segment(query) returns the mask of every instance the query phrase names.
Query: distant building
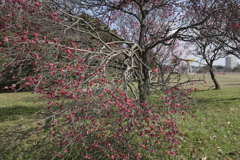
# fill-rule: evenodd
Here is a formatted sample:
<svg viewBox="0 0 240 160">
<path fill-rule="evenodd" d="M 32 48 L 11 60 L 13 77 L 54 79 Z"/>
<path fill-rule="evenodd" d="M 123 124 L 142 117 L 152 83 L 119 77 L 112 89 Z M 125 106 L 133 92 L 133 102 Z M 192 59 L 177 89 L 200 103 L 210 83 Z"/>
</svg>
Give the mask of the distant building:
<svg viewBox="0 0 240 160">
<path fill-rule="evenodd" d="M 199 69 L 199 67 L 193 66 L 192 67 L 192 73 L 197 73 Z"/>
<path fill-rule="evenodd" d="M 226 65 L 226 68 L 229 68 L 234 69 L 232 68 L 237 67 L 237 61 L 235 57 L 226 57 L 225 61 Z"/>
<path fill-rule="evenodd" d="M 192 66 L 190 64 L 188 67 L 188 73 L 192 73 Z"/>
<path fill-rule="evenodd" d="M 182 67 L 182 73 L 184 74 L 188 74 L 190 72 L 191 68 L 189 65 L 186 65 Z"/>
</svg>

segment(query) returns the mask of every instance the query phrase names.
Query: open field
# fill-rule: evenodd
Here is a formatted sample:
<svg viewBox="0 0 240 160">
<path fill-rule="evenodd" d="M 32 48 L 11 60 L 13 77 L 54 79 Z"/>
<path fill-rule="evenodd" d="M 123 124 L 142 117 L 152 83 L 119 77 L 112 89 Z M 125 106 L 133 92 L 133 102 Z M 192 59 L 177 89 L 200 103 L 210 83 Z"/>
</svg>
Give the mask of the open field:
<svg viewBox="0 0 240 160">
<path fill-rule="evenodd" d="M 185 123 L 185 125 L 180 129 L 185 135 L 186 139 L 183 139 L 179 150 L 180 155 L 178 159 L 192 159 L 192 155 L 189 154 L 190 149 L 189 144 L 193 147 L 197 149 L 198 159 L 203 159 L 207 156 L 207 159 L 240 160 L 240 126 L 239 122 L 240 116 L 240 74 L 225 74 L 227 75 L 218 74 L 216 75 L 222 89 L 220 90 L 213 90 L 210 88 L 213 84 L 209 75 L 205 75 L 207 83 L 199 84 L 201 83 L 192 84 L 199 89 L 195 94 L 199 102 L 200 103 L 192 108 L 197 111 L 195 119 L 190 119 L 187 123 L 181 119 L 178 124 Z M 18 134 L 18 132 L 33 128 L 34 124 L 30 123 L 36 119 L 29 119 L 36 111 L 40 109 L 40 103 L 34 104 L 35 98 L 38 96 L 25 92 L 18 93 L 1 93 L 0 96 L 0 151 L 0 159 L 14 159 L 11 150 L 11 145 L 14 144 L 14 139 Z M 32 144 L 37 142 L 37 137 L 27 142 L 26 141 L 23 147 L 30 148 Z M 19 157 L 19 159 L 33 159 L 35 153 L 29 153 L 30 154 L 23 157 Z M 189 75 L 195 79 L 199 79 L 199 77 L 203 77 L 203 74 L 198 74 L 196 75 Z M 187 77 L 182 77 L 184 81 Z"/>
<path fill-rule="evenodd" d="M 201 85 L 197 85 L 199 90 L 196 94 L 199 104 L 192 109 L 197 111 L 197 117 L 190 121 L 182 130 L 185 134 L 186 138 L 189 142 L 192 145 L 196 148 L 199 155 L 199 157 L 206 157 L 209 159 L 224 159 L 229 160 L 233 159 L 236 160 L 240 159 L 240 126 L 239 122 L 240 116 L 240 74 L 228 74 L 224 75 L 220 74 L 216 74 L 218 82 L 219 81 L 222 90 L 215 90 L 201 91 L 209 88 L 213 83 L 210 78 L 210 75 L 206 75 L 206 79 L 207 83 L 205 87 Z M 196 77 L 200 77 L 204 75 L 195 75 Z M 184 145 L 180 150 L 184 151 Z M 188 153 L 183 153 L 184 156 Z M 207 98 L 204 101 L 203 98 Z"/>
</svg>

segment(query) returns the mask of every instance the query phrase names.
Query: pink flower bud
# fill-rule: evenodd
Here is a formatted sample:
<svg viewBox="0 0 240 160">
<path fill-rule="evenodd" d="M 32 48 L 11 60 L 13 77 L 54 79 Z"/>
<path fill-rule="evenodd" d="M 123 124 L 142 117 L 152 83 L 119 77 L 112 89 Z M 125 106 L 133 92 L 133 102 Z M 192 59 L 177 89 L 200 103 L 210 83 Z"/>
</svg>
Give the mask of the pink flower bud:
<svg viewBox="0 0 240 160">
<path fill-rule="evenodd" d="M 6 36 L 4 39 L 4 42 L 8 43 L 8 38 Z"/>
</svg>

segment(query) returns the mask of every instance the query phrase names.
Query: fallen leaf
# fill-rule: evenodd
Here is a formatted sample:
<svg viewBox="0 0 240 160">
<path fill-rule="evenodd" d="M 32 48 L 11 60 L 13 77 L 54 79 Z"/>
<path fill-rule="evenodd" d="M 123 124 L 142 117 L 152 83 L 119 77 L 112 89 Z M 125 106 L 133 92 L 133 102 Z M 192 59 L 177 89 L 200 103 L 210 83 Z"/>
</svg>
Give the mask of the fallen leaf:
<svg viewBox="0 0 240 160">
<path fill-rule="evenodd" d="M 216 136 L 212 136 L 212 138 L 210 135 L 210 139 L 213 140 L 215 137 L 216 139 Z"/>
<path fill-rule="evenodd" d="M 222 150 L 220 149 L 219 148 L 217 152 L 220 154 L 223 154 Z"/>
</svg>

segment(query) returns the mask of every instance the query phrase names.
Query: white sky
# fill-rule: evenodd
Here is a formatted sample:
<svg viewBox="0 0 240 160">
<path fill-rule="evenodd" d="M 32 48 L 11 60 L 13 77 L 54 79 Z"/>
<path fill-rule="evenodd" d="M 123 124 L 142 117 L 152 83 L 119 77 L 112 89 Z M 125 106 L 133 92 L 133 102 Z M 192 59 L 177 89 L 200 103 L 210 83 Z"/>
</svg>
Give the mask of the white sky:
<svg viewBox="0 0 240 160">
<path fill-rule="evenodd" d="M 225 66 L 225 58 L 222 58 L 218 60 L 213 63 L 213 65 L 220 65 Z M 196 58 L 195 61 L 200 61 L 200 58 L 198 58 L 194 56 L 189 55 L 187 58 Z M 199 66 L 199 63 L 195 62 L 190 65 L 196 66 Z M 201 63 L 202 65 L 206 64 L 203 60 Z M 240 60 L 238 59 L 237 58 L 237 63 L 240 63 Z"/>
</svg>

